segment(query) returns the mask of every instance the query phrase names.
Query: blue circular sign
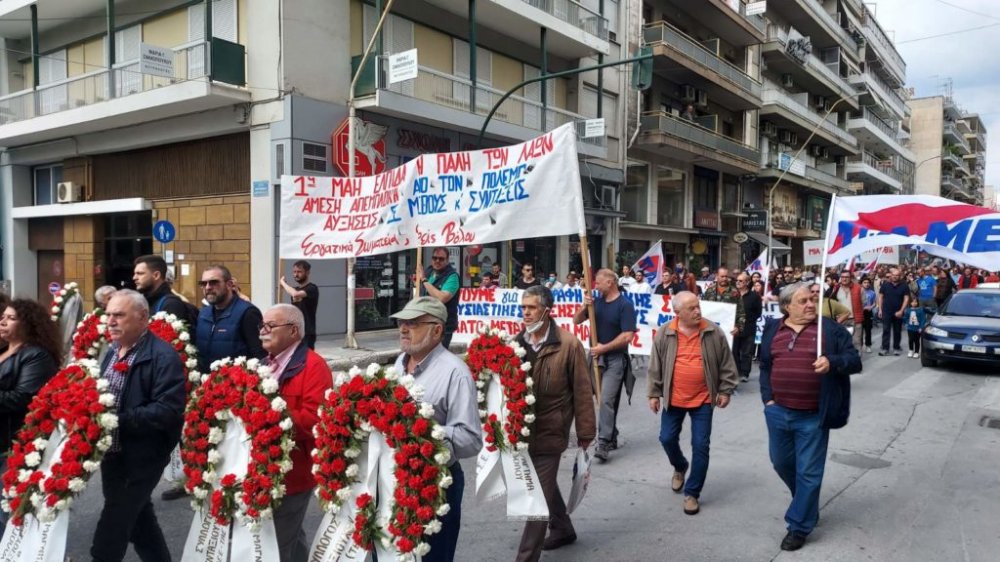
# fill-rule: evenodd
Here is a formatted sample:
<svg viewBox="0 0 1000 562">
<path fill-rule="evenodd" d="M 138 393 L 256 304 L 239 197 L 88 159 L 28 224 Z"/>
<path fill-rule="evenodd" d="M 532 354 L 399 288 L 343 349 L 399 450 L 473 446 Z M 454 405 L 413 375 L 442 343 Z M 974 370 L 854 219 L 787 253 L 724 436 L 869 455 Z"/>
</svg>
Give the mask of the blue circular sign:
<svg viewBox="0 0 1000 562">
<path fill-rule="evenodd" d="M 155 240 L 161 243 L 170 243 L 176 238 L 176 230 L 174 226 L 170 221 L 162 220 L 154 224 L 153 229 L 153 235 Z"/>
</svg>

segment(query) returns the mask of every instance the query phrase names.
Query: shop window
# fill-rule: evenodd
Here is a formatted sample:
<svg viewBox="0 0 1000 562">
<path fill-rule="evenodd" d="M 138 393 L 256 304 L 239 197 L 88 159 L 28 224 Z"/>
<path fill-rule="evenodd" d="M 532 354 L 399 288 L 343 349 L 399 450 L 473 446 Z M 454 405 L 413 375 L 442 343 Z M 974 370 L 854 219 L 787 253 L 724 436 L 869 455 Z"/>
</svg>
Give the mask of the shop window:
<svg viewBox="0 0 1000 562">
<path fill-rule="evenodd" d="M 33 173 L 34 195 L 34 205 L 47 205 L 57 203 L 57 184 L 62 181 L 63 173 L 63 165 L 51 165 L 49 166 L 39 166 L 34 168 Z"/>
<path fill-rule="evenodd" d="M 622 212 L 626 213 L 625 220 L 633 222 L 644 223 L 649 222 L 648 208 L 649 165 L 644 163 L 630 163 L 627 169 L 626 186 L 622 192 L 620 200 Z"/>
<path fill-rule="evenodd" d="M 685 181 L 684 174 L 676 170 L 660 167 L 657 171 L 657 224 L 683 227 L 685 215 Z"/>
</svg>

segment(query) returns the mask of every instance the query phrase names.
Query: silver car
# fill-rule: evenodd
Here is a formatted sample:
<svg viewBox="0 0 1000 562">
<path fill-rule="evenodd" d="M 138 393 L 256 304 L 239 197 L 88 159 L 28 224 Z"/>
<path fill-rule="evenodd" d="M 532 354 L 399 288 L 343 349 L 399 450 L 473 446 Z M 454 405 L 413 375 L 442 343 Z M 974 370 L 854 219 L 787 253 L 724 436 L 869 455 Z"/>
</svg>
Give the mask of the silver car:
<svg viewBox="0 0 1000 562">
<path fill-rule="evenodd" d="M 992 288 L 965 289 L 954 294 L 940 307 L 922 332 L 921 347 L 921 364 L 926 367 L 932 367 L 943 361 L 957 361 L 977 363 L 1000 363 L 1000 289 Z"/>
</svg>

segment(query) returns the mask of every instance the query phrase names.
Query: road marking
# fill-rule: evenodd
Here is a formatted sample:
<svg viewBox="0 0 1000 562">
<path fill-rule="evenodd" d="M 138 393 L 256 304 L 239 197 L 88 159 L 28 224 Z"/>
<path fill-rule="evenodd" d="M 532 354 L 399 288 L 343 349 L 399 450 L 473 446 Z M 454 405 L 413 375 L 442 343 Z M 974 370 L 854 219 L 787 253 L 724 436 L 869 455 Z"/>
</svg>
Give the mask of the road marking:
<svg viewBox="0 0 1000 562">
<path fill-rule="evenodd" d="M 907 400 L 918 400 L 922 397 L 943 378 L 944 372 L 937 370 L 923 368 L 888 390 L 883 394 L 890 397 Z"/>
<path fill-rule="evenodd" d="M 1000 378 L 989 377 L 985 379 L 983 385 L 977 392 L 970 401 L 970 406 L 978 408 L 993 410 L 1000 410 Z"/>
</svg>

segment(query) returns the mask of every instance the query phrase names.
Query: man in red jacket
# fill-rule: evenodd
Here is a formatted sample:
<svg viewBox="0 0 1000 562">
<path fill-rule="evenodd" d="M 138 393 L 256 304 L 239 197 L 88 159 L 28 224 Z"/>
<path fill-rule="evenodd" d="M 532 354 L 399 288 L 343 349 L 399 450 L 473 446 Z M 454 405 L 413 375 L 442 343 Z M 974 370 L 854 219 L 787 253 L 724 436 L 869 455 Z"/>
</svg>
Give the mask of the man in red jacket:
<svg viewBox="0 0 1000 562">
<path fill-rule="evenodd" d="M 313 427 L 318 421 L 318 409 L 327 389 L 332 388 L 332 374 L 324 359 L 304 343 L 305 325 L 304 317 L 299 309 L 289 304 L 278 304 L 266 311 L 259 327 L 259 337 L 268 355 L 265 361 L 278 381 L 280 395 L 285 401 L 294 426 L 295 447 L 291 452 L 292 470 L 285 475 L 286 495 L 274 513 L 274 522 L 281 562 L 304 560 L 308 557 L 308 545 L 302 526 L 315 483 L 311 469 L 312 464 L 310 453 L 314 447 Z"/>
<path fill-rule="evenodd" d="M 845 270 L 840 273 L 839 286 L 835 294 L 835 299 L 848 309 L 851 313 L 851 319 L 843 325 L 852 333 L 852 337 L 855 348 L 859 350 L 863 349 L 862 343 L 862 325 L 864 318 L 864 309 L 862 301 L 862 290 L 859 284 L 855 280 L 850 271 Z"/>
</svg>

